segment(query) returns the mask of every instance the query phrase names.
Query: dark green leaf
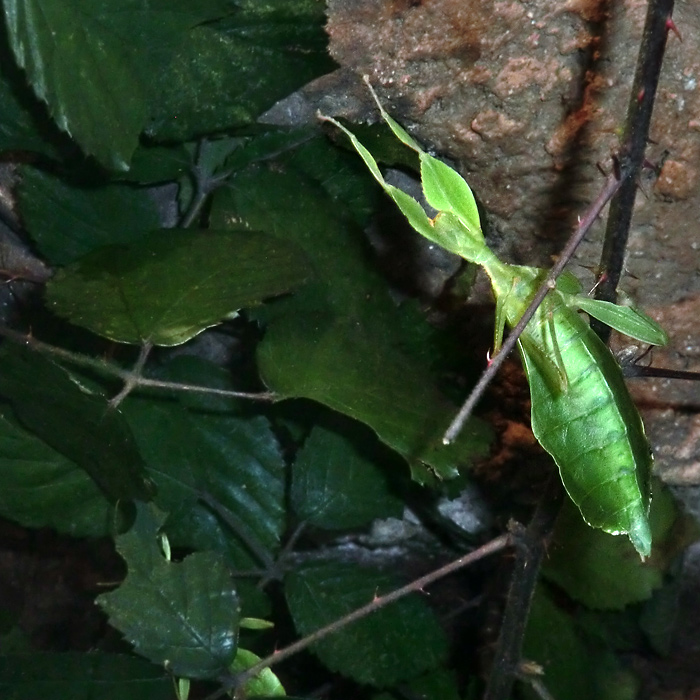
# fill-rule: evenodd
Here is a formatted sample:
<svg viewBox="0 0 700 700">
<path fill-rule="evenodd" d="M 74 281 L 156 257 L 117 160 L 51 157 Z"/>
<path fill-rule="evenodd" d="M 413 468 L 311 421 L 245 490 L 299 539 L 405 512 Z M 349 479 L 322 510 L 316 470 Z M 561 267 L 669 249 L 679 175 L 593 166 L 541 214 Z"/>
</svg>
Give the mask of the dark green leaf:
<svg viewBox="0 0 700 700">
<path fill-rule="evenodd" d="M 27 527 L 51 527 L 76 537 L 94 537 L 114 534 L 115 525 L 115 507 L 107 500 L 87 473 L 74 463 L 39 439 L 4 417 L 0 417 L 0 514 Z"/>
<path fill-rule="evenodd" d="M 177 144 L 168 146 L 141 146 L 134 151 L 129 171 L 122 177 L 124 181 L 148 184 L 175 181 L 192 167 L 190 154 L 184 145 Z"/>
<path fill-rule="evenodd" d="M 325 20 L 323 4 L 310 0 L 291 3 L 286 0 L 273 0 L 269 2 L 238 3 L 238 9 L 227 20 L 196 28 L 154 80 L 151 102 L 152 120 L 147 133 L 161 140 L 188 140 L 199 135 L 254 123 L 260 114 L 280 99 L 334 67 L 326 51 L 327 40 L 323 30 Z"/>
<path fill-rule="evenodd" d="M 539 678 L 552 697 L 570 700 L 632 700 L 638 695 L 638 681 L 634 675 L 620 666 L 603 638 L 587 636 L 581 628 L 576 627 L 573 620 L 549 598 L 544 589 L 540 586 L 534 597 L 523 648 L 523 658 L 542 667 L 544 675 Z M 528 699 L 535 700 L 542 697 L 527 687 L 525 695 Z"/>
<path fill-rule="evenodd" d="M 4 41 L 0 43 L 0 152 L 13 151 L 28 151 L 41 153 L 50 157 L 56 157 L 58 153 L 55 143 L 55 136 L 60 133 L 45 113 L 45 108 L 24 83 L 24 76 L 13 64 L 13 59 Z"/>
<path fill-rule="evenodd" d="M 408 323 L 404 317 L 412 311 L 395 307 L 385 282 L 369 264 L 360 233 L 338 199 L 342 190 L 336 185 L 331 197 L 324 186 L 293 166 L 298 157 L 292 155 L 283 172 L 253 167 L 237 174 L 234 188 L 217 193 L 212 210 L 213 225 L 226 226 L 228 221 L 242 219 L 255 228 L 294 240 L 306 253 L 317 275 L 291 299 L 270 305 L 264 314 L 270 323 L 257 356 L 265 383 L 285 396 L 311 398 L 369 425 L 384 442 L 408 459 L 416 479 L 426 482 L 434 476 L 447 477 L 487 448 L 488 430 L 477 420 L 471 422 L 456 444 L 444 448 L 440 439 L 457 408 L 441 395 L 423 358 L 431 354 L 430 345 L 413 345 L 415 339 L 426 340 L 427 334 L 407 331 L 415 325 L 425 326 L 425 320 L 414 313 Z M 315 151 L 317 158 L 322 158 L 322 151 Z"/>
<path fill-rule="evenodd" d="M 0 360 L 3 370 L 0 374 L 0 393 L 8 400 L 21 423 L 54 449 L 86 471 L 108 499 L 114 502 L 121 500 L 148 499 L 151 495 L 151 488 L 144 476 L 142 461 L 128 425 L 119 411 L 110 406 L 105 398 L 85 391 L 60 367 L 36 353 L 16 345 L 6 344 L 0 350 Z"/>
<path fill-rule="evenodd" d="M 175 404 L 126 399 L 123 409 L 130 422 L 151 476 L 157 487 L 156 503 L 173 513 L 168 522 L 168 531 L 175 542 L 200 549 L 213 549 L 224 553 L 239 567 L 259 566 L 268 563 L 279 548 L 284 522 L 285 467 L 276 441 L 265 418 L 239 419 L 224 415 L 192 413 Z M 215 513 L 200 500 L 206 494 L 220 511 Z"/>
<path fill-rule="evenodd" d="M 408 698 L 414 698 L 422 700 L 466 700 L 472 698 L 470 694 L 460 695 L 456 673 L 439 668 L 421 676 L 403 683 L 393 691 L 386 691 L 372 695 L 372 700 L 404 700 Z"/>
<path fill-rule="evenodd" d="M 0 696 L 5 700 L 96 700 L 157 700 L 173 700 L 172 678 L 161 669 L 135 656 L 99 653 L 52 653 L 35 651 L 30 654 L 0 656 Z"/>
<path fill-rule="evenodd" d="M 0 635 L 0 647 L 3 651 L 5 655 L 26 654 L 34 652 L 31 640 L 28 635 L 17 626 L 15 626 L 6 633 Z M 2 685 L 0 682 L 0 689 Z"/>
<path fill-rule="evenodd" d="M 232 391 L 236 389 L 232 380 L 232 374 L 226 366 L 229 360 L 231 338 L 223 333 L 221 338 L 211 340 L 214 333 L 210 332 L 206 338 L 202 337 L 202 348 L 197 345 L 198 339 L 188 345 L 186 349 L 194 354 L 178 354 L 166 363 L 155 367 L 147 373 L 150 378 L 217 390 Z M 245 410 L 250 408 L 250 404 L 234 396 L 224 396 L 211 393 L 195 391 L 173 391 L 166 394 L 159 388 L 156 395 L 161 398 L 165 395 L 178 401 L 182 406 L 203 414 L 221 413 L 232 417 L 241 415 Z M 208 352 L 214 355 L 213 361 L 204 359 Z M 216 344 L 215 340 L 220 340 L 221 345 Z"/>
<path fill-rule="evenodd" d="M 371 216 L 375 213 L 380 193 L 379 188 L 366 174 L 363 164 L 355 157 L 339 149 L 329 149 L 327 141 L 317 137 L 286 155 L 286 161 L 318 182 L 326 195 L 344 211 L 359 225 L 365 227 L 369 225 Z"/>
<path fill-rule="evenodd" d="M 206 328 L 215 325 L 242 307 L 260 303 L 263 299 L 286 292 L 300 284 L 306 277 L 306 266 L 295 247 L 265 235 L 247 232 L 169 230 L 153 233 L 135 244 L 100 248 L 59 273 L 47 287 L 47 301 L 50 308 L 72 322 L 118 342 L 138 344 L 148 342 L 158 345 L 177 345 L 185 342 Z"/>
<path fill-rule="evenodd" d="M 42 254 L 53 264 L 64 265 L 103 245 L 128 243 L 159 227 L 159 219 L 154 200 L 145 189 L 139 189 L 125 185 L 111 185 L 99 187 L 88 187 L 68 184 L 64 180 L 31 167 L 23 167 L 19 189 L 19 206 L 23 222 Z"/>
<path fill-rule="evenodd" d="M 216 228 L 229 228 L 232 222 L 244 221 L 251 228 L 292 241 L 303 250 L 313 265 L 315 276 L 313 288 L 310 284 L 296 306 L 279 309 L 285 316 L 294 311 L 302 313 L 315 309 L 331 309 L 334 313 L 355 317 L 381 316 L 385 333 L 394 338 L 397 310 L 385 282 L 369 263 L 363 232 L 353 224 L 352 218 L 340 199 L 341 187 L 336 181 L 333 197 L 329 195 L 323 181 L 318 181 L 294 164 L 294 158 L 289 154 L 290 161 L 279 167 L 253 166 L 237 173 L 230 188 L 224 188 L 216 193 L 212 204 L 211 223 Z M 309 160 L 324 158 L 324 151 L 308 143 L 303 149 L 312 149 Z M 338 175 L 340 182 L 349 182 L 348 187 L 354 188 L 354 180 L 345 172 Z M 299 154 L 296 159 L 306 161 Z"/>
<path fill-rule="evenodd" d="M 168 63 L 170 51 L 185 40 L 187 31 L 201 21 L 223 15 L 225 3 L 193 3 L 144 3 L 137 0 L 78 0 L 68 3 L 57 0 L 9 0 L 3 4 L 10 43 L 18 64 L 25 69 L 28 80 L 38 97 L 46 102 L 56 123 L 79 143 L 84 152 L 95 156 L 103 165 L 118 170 L 126 170 L 148 112 L 148 97 L 153 86 L 153 71 Z"/>
<path fill-rule="evenodd" d="M 238 139 L 240 145 L 232 151 L 226 161 L 226 167 L 234 171 L 240 170 L 252 164 L 267 161 L 272 161 L 289 152 L 297 153 L 300 146 L 311 141 L 319 142 L 317 131 L 309 127 L 294 129 L 286 129 L 271 127 L 257 127 L 261 130 L 252 137 Z"/>
<path fill-rule="evenodd" d="M 419 697 L 423 700 L 459 700 L 460 697 L 456 674 L 452 671 L 447 671 L 442 669 L 438 669 L 410 682 L 410 688 Z"/>
<path fill-rule="evenodd" d="M 648 599 L 654 590 L 661 586 L 670 563 L 688 543 L 679 529 L 673 527 L 679 520 L 678 509 L 669 491 L 657 482 L 651 504 L 650 521 L 654 546 L 651 557 L 642 562 L 627 538 L 615 537 L 590 527 L 584 522 L 577 508 L 567 500 L 558 519 L 554 537 L 548 549 L 548 558 L 543 568 L 543 574 L 566 590 L 571 597 L 594 609 L 620 610 L 627 605 Z"/>
<path fill-rule="evenodd" d="M 143 87 L 133 64 L 130 46 L 83 3 L 62 3 L 55 0 L 9 0 L 3 4 L 11 44 L 17 61 L 26 70 L 28 79 L 39 98 L 46 102 L 58 126 L 73 136 L 88 154 L 92 154 L 109 167 L 126 170 L 146 114 Z"/>
<path fill-rule="evenodd" d="M 281 395 L 311 398 L 369 425 L 385 443 L 405 457 L 416 480 L 426 482 L 436 475 L 441 478 L 456 477 L 458 466 L 486 448 L 485 431 L 477 421 L 471 421 L 455 443 L 445 447 L 440 438 L 457 410 L 435 388 L 425 370 L 385 344 L 382 336 L 369 334 L 361 323 L 348 320 L 328 324 L 324 318 L 309 316 L 304 319 L 292 317 L 278 320 L 269 328 L 258 354 L 259 369 L 266 384 Z"/>
<path fill-rule="evenodd" d="M 670 576 L 663 586 L 654 592 L 652 596 L 645 604 L 639 618 L 639 625 L 654 652 L 663 657 L 669 657 L 677 646 L 680 617 L 684 612 L 681 604 L 683 593 L 683 581 L 681 577 L 675 577 L 669 580 Z"/>
<path fill-rule="evenodd" d="M 435 666 L 444 659 L 447 651 L 446 639 L 433 613 L 417 595 L 400 600 L 346 627 L 311 647 L 327 667 L 361 682 L 383 687 L 416 676 Z M 372 601 L 375 596 L 383 594 L 397 587 L 396 582 L 385 575 L 349 564 L 329 563 L 312 565 L 295 570 L 285 578 L 285 594 L 296 627 L 300 634 L 307 635 Z"/>
<path fill-rule="evenodd" d="M 128 564 L 128 576 L 117 590 L 98 596 L 97 603 L 109 614 L 110 624 L 120 630 L 140 654 L 155 663 L 164 664 L 172 674 L 196 678 L 213 678 L 225 672 L 235 657 L 240 613 L 238 599 L 229 572 L 218 555 L 208 552 L 192 554 L 179 563 L 168 562 L 162 557 L 157 538 L 163 517 L 152 506 L 140 505 L 135 524 L 131 531 L 116 538 L 117 549 Z"/>
<path fill-rule="evenodd" d="M 361 526 L 378 517 L 400 516 L 403 509 L 402 501 L 389 492 L 386 477 L 377 465 L 361 454 L 354 444 L 340 435 L 317 425 L 306 441 L 293 466 L 291 496 L 293 507 L 300 518 L 318 527 L 330 529 L 341 529 Z"/>
</svg>

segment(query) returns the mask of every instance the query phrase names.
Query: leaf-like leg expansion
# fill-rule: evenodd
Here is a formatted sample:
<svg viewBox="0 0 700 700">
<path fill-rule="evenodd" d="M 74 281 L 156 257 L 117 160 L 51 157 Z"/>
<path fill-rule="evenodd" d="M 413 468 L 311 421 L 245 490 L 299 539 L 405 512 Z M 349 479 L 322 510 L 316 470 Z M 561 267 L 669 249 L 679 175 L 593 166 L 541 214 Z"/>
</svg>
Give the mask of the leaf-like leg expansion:
<svg viewBox="0 0 700 700">
<path fill-rule="evenodd" d="M 630 337 L 652 345 L 666 345 L 669 337 L 661 326 L 641 311 L 632 306 L 622 306 L 601 300 L 597 300 L 582 296 L 573 296 L 568 305 L 579 309 L 616 330 Z"/>
</svg>

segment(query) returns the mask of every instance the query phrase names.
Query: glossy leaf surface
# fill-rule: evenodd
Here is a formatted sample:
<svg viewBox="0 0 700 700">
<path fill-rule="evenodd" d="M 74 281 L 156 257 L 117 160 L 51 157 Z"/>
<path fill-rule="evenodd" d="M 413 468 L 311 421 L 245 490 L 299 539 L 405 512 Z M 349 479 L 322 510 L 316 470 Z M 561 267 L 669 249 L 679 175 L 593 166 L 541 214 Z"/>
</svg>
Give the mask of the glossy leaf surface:
<svg viewBox="0 0 700 700">
<path fill-rule="evenodd" d="M 245 306 L 255 305 L 267 298 L 287 292 L 301 284 L 308 274 L 305 263 L 295 247 L 277 239 L 255 233 L 213 231 L 169 230 L 154 233 L 131 245 L 102 247 L 59 273 L 47 288 L 47 300 L 50 308 L 71 322 L 118 342 L 140 344 L 145 342 L 168 346 L 181 344 Z"/>
<path fill-rule="evenodd" d="M 651 549 L 651 533 L 648 522 L 648 513 L 651 494 L 649 483 L 652 461 L 641 418 L 632 401 L 619 369 L 607 348 L 573 311 L 570 319 L 562 318 L 557 325 L 557 339 L 567 351 L 563 356 L 569 383 L 565 391 L 557 393 L 552 391 L 537 359 L 521 343 L 521 352 L 529 382 L 532 404 L 532 428 L 537 439 L 555 460 L 567 491 L 588 524 L 613 534 L 626 533 L 641 556 L 648 556 Z"/>
<path fill-rule="evenodd" d="M 407 458 L 415 478 L 422 481 L 455 475 L 457 467 L 484 450 L 489 433 L 479 421 L 472 422 L 458 444 L 444 448 L 440 438 L 455 408 L 437 389 L 429 368 L 429 358 L 437 352 L 425 339 L 425 320 L 409 307 L 398 309 L 389 294 L 385 283 L 367 263 L 361 236 L 350 213 L 343 210 L 336 198 L 327 195 L 326 177 L 339 187 L 330 174 L 314 172 L 297 152 L 282 173 L 252 167 L 236 176 L 236 187 L 217 194 L 212 211 L 213 224 L 222 227 L 229 221 L 241 218 L 255 228 L 293 240 L 305 251 L 315 272 L 314 280 L 292 297 L 265 310 L 268 329 L 258 352 L 259 367 L 266 385 L 285 396 L 311 398 L 369 425 L 381 440 Z"/>
<path fill-rule="evenodd" d="M 325 665 L 359 682 L 383 687 L 411 678 L 435 666 L 443 660 L 447 650 L 445 637 L 433 614 L 420 598 L 412 596 L 400 600 L 346 627 L 311 647 Z M 304 636 L 371 601 L 374 597 L 397 587 L 395 581 L 375 571 L 341 563 L 314 564 L 297 570 L 285 577 L 285 595 L 297 630 Z"/>
<path fill-rule="evenodd" d="M 247 682 L 244 687 L 244 691 L 247 697 L 273 697 L 286 696 L 286 693 L 279 679 L 270 668 L 266 668 Z M 245 649 L 239 648 L 231 668 L 231 671 L 235 674 L 241 673 L 253 666 L 261 660 L 256 654 Z"/>
<path fill-rule="evenodd" d="M 483 448 L 483 433 L 479 432 L 479 425 L 472 423 L 455 443 L 445 447 L 441 441 L 442 434 L 456 407 L 445 399 L 432 384 L 430 376 L 408 360 L 392 350 L 356 322 L 340 321 L 332 324 L 312 316 L 306 319 L 279 320 L 269 329 L 259 353 L 259 367 L 266 384 L 282 395 L 311 398 L 371 426 L 381 440 L 405 457 L 411 467 L 414 478 L 420 481 L 429 481 L 434 473 L 441 478 L 455 477 L 459 463 Z"/>
<path fill-rule="evenodd" d="M 139 507 L 136 521 L 131 531 L 116 538 L 117 549 L 128 565 L 127 577 L 117 590 L 99 596 L 97 602 L 109 616 L 110 624 L 121 631 L 137 652 L 157 664 L 164 664 L 172 674 L 194 678 L 214 678 L 228 669 L 236 654 L 240 612 L 238 598 L 228 570 L 223 563 L 221 557 L 210 552 L 197 552 L 176 563 L 165 560 L 159 546 L 157 536 L 163 519 L 152 507 L 143 505 Z"/>
<path fill-rule="evenodd" d="M 0 152 L 20 150 L 43 154 L 49 157 L 57 157 L 59 152 L 55 141 L 59 131 L 44 112 L 43 106 L 24 82 L 24 74 L 13 65 L 13 59 L 8 47 L 1 41 L 0 46 L 0 101 Z"/>
</svg>

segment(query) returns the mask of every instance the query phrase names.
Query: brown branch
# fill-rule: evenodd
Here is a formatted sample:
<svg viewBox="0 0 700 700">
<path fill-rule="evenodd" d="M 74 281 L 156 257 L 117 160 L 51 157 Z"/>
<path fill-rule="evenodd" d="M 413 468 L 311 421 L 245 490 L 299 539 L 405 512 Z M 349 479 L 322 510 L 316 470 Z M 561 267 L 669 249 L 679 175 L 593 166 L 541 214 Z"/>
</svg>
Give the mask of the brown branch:
<svg viewBox="0 0 700 700">
<path fill-rule="evenodd" d="M 540 566 L 557 517 L 565 495 L 562 483 L 558 473 L 552 476 L 527 529 L 522 529 L 513 537 L 516 548 L 516 558 L 512 574 L 511 583 L 487 685 L 484 700 L 508 700 L 511 696 L 514 680 L 521 674 L 522 647 L 532 600 L 539 575 Z"/>
<path fill-rule="evenodd" d="M 208 696 L 206 700 L 216 700 L 234 687 L 240 688 L 262 671 L 290 657 L 326 637 L 411 593 L 420 592 L 428 585 L 487 556 L 502 550 L 512 544 L 513 538 L 511 534 L 504 534 L 473 551 L 415 580 L 410 583 L 383 596 L 377 596 L 369 603 L 307 636 L 272 654 L 237 676 L 222 679 L 223 687 L 214 693 Z"/>
<path fill-rule="evenodd" d="M 625 172 L 618 192 L 611 202 L 600 265 L 598 282 L 596 286 L 595 298 L 612 302 L 617 300 L 617 287 L 621 277 L 639 176 L 643 164 L 652 113 L 668 34 L 670 30 L 677 31 L 671 19 L 675 0 L 649 0 L 645 24 L 623 133 L 620 157 Z M 610 334 L 609 327 L 592 318 L 591 326 L 606 344 Z"/>
</svg>

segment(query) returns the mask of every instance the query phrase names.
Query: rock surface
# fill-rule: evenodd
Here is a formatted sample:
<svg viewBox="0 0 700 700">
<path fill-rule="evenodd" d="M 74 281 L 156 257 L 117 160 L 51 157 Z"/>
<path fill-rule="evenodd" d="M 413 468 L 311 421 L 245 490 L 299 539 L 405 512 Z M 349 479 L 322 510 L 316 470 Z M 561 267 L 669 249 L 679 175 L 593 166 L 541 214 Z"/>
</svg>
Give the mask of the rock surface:
<svg viewBox="0 0 700 700">
<path fill-rule="evenodd" d="M 342 67 L 345 102 L 328 102 L 348 118 L 368 118 L 372 104 L 362 99 L 362 87 L 347 88 L 349 73 L 368 75 L 389 110 L 430 149 L 455 161 L 487 210 L 490 241 L 504 257 L 518 263 L 548 265 L 567 238 L 576 218 L 596 195 L 603 181 L 599 168 L 609 168 L 625 117 L 646 9 L 645 1 L 568 0 L 557 4 L 541 0 L 330 0 L 328 26 L 333 56 Z M 657 168 L 643 172 L 631 231 L 623 290 L 664 324 L 671 339 L 669 348 L 654 353 L 654 364 L 700 371 L 700 224 L 700 13 L 696 2 L 677 2 L 673 17 L 683 39 L 670 34 L 655 107 L 647 158 Z M 658 469 L 676 483 L 700 483 L 700 419 L 697 413 L 698 383 L 669 380 L 635 380 L 631 389 L 647 412 L 649 431 L 657 456 Z M 587 283 L 598 261 L 603 224 L 596 225 L 578 253 L 574 271 Z"/>
</svg>

